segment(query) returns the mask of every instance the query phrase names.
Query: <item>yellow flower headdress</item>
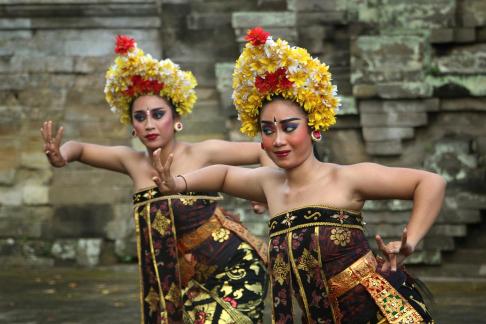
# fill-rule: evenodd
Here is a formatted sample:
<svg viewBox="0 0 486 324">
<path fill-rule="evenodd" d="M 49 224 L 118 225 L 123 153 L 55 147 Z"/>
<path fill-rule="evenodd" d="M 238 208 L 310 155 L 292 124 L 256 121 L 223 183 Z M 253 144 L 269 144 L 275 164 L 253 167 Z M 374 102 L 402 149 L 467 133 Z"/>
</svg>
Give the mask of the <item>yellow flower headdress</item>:
<svg viewBox="0 0 486 324">
<path fill-rule="evenodd" d="M 268 32 L 257 26 L 256 28 L 249 30 L 245 38 L 248 42 L 236 63 L 233 75 L 233 101 L 238 113 L 242 125 L 240 129 L 242 133 L 254 137 L 258 131 L 258 119 L 262 105 L 265 100 L 270 100 L 272 96 L 278 95 L 298 103 L 308 115 L 308 124 L 312 129 L 317 131 L 326 130 L 336 122 L 335 117 L 336 111 L 340 105 L 340 100 L 337 94 L 337 88 L 331 82 L 331 75 L 327 65 L 312 57 L 304 48 L 292 47 L 285 41 L 280 39 L 274 41 Z"/>
<path fill-rule="evenodd" d="M 106 73 L 105 98 L 110 106 L 112 111 L 120 115 L 120 121 L 125 124 L 130 123 L 130 105 L 133 100 L 139 96 L 149 94 L 162 96 L 170 100 L 175 107 L 178 114 L 182 116 L 191 113 L 197 98 L 194 88 L 197 84 L 196 80 L 192 73 L 183 71 L 169 59 L 159 61 L 155 59 L 149 54 L 145 55 L 143 51 L 138 48 L 134 39 L 124 35 L 118 35 L 116 42 L 115 53 L 118 54 L 113 64 Z"/>
</svg>

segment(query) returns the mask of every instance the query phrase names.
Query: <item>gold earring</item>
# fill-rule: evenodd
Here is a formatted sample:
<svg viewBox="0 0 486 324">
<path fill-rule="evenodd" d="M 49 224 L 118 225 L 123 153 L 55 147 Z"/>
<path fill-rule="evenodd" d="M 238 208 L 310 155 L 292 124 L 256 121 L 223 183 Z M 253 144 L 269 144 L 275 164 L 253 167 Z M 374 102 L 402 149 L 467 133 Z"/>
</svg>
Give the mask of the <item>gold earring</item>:
<svg viewBox="0 0 486 324">
<path fill-rule="evenodd" d="M 314 142 L 320 142 L 322 138 L 322 135 L 320 131 L 315 130 L 311 132 L 311 137 Z"/>
<path fill-rule="evenodd" d="M 177 132 L 179 132 L 183 130 L 183 126 L 182 122 L 176 122 L 174 125 L 174 130 Z"/>
</svg>

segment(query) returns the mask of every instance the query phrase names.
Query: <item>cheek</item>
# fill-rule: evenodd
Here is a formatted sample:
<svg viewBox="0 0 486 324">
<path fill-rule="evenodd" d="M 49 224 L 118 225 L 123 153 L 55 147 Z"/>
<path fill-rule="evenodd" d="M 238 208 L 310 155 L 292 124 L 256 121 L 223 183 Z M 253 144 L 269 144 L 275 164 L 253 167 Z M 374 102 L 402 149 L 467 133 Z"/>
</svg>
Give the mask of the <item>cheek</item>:
<svg viewBox="0 0 486 324">
<path fill-rule="evenodd" d="M 272 137 L 268 136 L 266 136 L 262 134 L 262 142 L 264 150 L 266 148 L 270 148 L 272 145 L 273 141 Z"/>
<path fill-rule="evenodd" d="M 303 144 L 311 141 L 310 136 L 306 128 L 307 127 L 300 127 L 294 131 L 291 136 L 287 137 L 290 144 L 296 146 L 300 146 Z"/>
</svg>

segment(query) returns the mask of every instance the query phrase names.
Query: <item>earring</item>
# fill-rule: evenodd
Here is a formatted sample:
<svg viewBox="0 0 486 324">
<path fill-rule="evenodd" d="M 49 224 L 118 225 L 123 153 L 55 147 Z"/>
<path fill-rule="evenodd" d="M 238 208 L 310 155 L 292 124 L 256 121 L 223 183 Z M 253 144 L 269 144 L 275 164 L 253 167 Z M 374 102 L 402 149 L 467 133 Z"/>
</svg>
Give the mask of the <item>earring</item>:
<svg viewBox="0 0 486 324">
<path fill-rule="evenodd" d="M 179 132 L 183 130 L 183 124 L 180 122 L 176 122 L 174 125 L 174 130 L 177 132 Z"/>
<path fill-rule="evenodd" d="M 136 133 L 134 129 L 132 129 L 131 133 L 132 137 L 135 137 L 136 135 Z"/>
<path fill-rule="evenodd" d="M 320 142 L 322 138 L 322 135 L 320 131 L 315 130 L 311 132 L 311 137 L 314 142 Z"/>
</svg>

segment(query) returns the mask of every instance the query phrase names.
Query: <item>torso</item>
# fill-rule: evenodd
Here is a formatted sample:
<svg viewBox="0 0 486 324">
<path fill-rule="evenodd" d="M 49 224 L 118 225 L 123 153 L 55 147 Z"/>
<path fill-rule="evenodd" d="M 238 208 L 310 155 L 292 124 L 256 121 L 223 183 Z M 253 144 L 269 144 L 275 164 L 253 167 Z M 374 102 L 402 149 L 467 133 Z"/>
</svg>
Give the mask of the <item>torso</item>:
<svg viewBox="0 0 486 324">
<path fill-rule="evenodd" d="M 129 175 L 132 179 L 135 192 L 151 187 L 155 185 L 152 178 L 158 175 L 149 158 L 146 152 L 134 152 L 134 156 L 127 163 L 127 167 Z M 207 160 L 204 156 L 204 154 L 195 154 L 194 145 L 189 143 L 177 142 L 174 152 L 174 159 L 171 168 L 171 173 L 174 175 L 187 173 L 201 168 L 207 165 Z"/>
<path fill-rule="evenodd" d="M 314 170 L 308 180 L 303 182 L 299 185 L 289 186 L 285 172 L 281 170 L 278 172 L 272 172 L 272 176 L 267 177 L 269 181 L 265 181 L 264 188 L 270 214 L 275 215 L 285 211 L 311 205 L 321 205 L 334 207 L 340 209 L 345 209 L 359 211 L 363 208 L 364 201 L 359 200 L 350 183 L 341 175 L 346 167 L 328 163 L 319 163 L 319 167 Z"/>
</svg>

